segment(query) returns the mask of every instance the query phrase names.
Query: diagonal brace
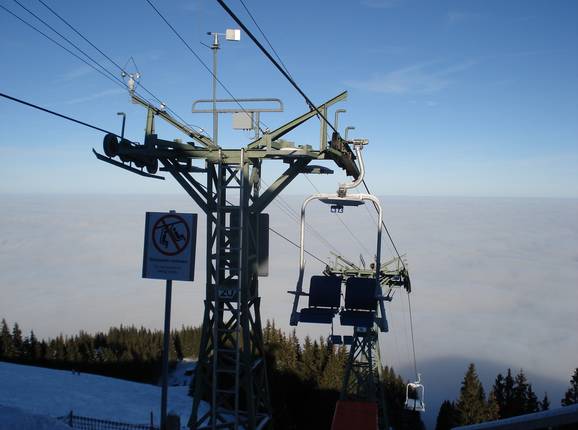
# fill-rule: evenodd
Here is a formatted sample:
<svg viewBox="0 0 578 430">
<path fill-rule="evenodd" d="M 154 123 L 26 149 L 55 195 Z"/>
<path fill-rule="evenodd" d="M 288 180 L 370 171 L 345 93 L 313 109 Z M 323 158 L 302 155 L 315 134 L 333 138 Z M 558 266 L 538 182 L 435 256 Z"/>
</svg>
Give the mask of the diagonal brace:
<svg viewBox="0 0 578 430">
<path fill-rule="evenodd" d="M 191 197 L 196 202 L 203 212 L 208 213 L 208 208 L 207 204 L 205 200 L 182 175 L 174 166 L 170 160 L 166 159 L 159 159 L 159 160 L 167 170 L 187 192 Z M 193 182 L 194 178 L 190 178 Z"/>
<path fill-rule="evenodd" d="M 252 149 L 266 147 L 268 142 L 270 142 L 282 137 L 317 114 L 317 112 L 325 109 L 334 104 L 347 98 L 347 91 L 345 91 L 321 105 L 316 110 L 312 110 L 289 122 L 273 131 L 250 143 L 247 148 Z"/>
<path fill-rule="evenodd" d="M 268 189 L 252 204 L 250 209 L 252 213 L 260 213 L 287 187 L 298 174 L 302 173 L 304 169 L 310 161 L 309 159 L 302 159 L 292 163 L 290 167 L 270 185 Z"/>
</svg>

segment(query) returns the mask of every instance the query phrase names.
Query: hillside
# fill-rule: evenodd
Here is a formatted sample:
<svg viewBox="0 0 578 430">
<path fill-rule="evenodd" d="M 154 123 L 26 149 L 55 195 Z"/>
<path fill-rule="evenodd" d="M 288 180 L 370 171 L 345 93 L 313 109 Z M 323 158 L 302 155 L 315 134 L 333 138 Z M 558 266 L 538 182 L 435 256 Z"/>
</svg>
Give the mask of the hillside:
<svg viewBox="0 0 578 430">
<path fill-rule="evenodd" d="M 11 408 L 18 408 L 30 413 L 54 417 L 67 415 L 72 409 L 76 415 L 133 423 L 148 423 L 151 410 L 154 415 L 154 421 L 158 425 L 161 392 L 160 387 L 89 374 L 74 374 L 69 371 L 62 371 L 0 362 L 0 406 Z M 182 424 L 186 424 L 191 408 L 191 398 L 187 396 L 188 387 L 184 386 L 169 387 L 169 411 L 173 411 L 181 416 Z"/>
</svg>

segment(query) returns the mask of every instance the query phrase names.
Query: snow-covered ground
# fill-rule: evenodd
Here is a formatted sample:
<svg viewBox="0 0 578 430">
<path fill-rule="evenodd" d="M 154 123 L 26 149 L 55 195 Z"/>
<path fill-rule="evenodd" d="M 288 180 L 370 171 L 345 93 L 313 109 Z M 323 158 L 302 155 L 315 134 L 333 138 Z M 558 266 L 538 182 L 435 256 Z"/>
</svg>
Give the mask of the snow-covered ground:
<svg viewBox="0 0 578 430">
<path fill-rule="evenodd" d="M 75 415 L 132 423 L 148 423 L 150 419 L 150 412 L 153 412 L 155 423 L 159 424 L 159 415 L 161 391 L 160 387 L 89 374 L 73 374 L 69 371 L 64 371 L 0 362 L 0 403 L 2 414 L 6 414 L 13 410 L 8 408 L 19 408 L 29 413 L 54 417 L 66 415 L 72 410 Z M 169 386 L 168 410 L 179 414 L 184 428 L 191 412 L 192 400 L 187 394 L 188 386 Z M 193 366 L 190 362 L 178 367 L 178 371 Z M 201 405 L 201 414 L 206 410 L 206 405 Z M 177 379 L 181 384 L 185 380 L 182 376 Z M 33 427 L 49 430 L 53 427 Z M 21 428 L 17 426 L 10 429 Z M 5 429 L 0 424 L 0 429 Z"/>
<path fill-rule="evenodd" d="M 41 415 L 32 414 L 18 408 L 8 407 L 0 405 L 0 430 L 69 430 L 71 428 L 53 418 Z"/>
<path fill-rule="evenodd" d="M 196 361 L 192 359 L 186 358 L 181 361 L 177 363 L 175 368 L 169 375 L 169 386 L 188 386 L 191 380 L 193 372 L 196 366 Z"/>
</svg>

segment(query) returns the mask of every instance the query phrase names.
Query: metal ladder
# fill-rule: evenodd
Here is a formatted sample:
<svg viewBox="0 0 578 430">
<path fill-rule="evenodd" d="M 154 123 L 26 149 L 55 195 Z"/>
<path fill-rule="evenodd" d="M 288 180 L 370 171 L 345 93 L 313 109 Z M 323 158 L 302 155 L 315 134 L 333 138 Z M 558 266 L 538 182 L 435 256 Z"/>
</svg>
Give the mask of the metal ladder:
<svg viewBox="0 0 578 430">
<path fill-rule="evenodd" d="M 243 168 L 244 162 L 242 153 L 240 165 L 225 165 L 221 159 L 218 165 L 217 213 L 216 245 L 217 249 L 216 262 L 216 280 L 214 300 L 215 309 L 214 316 L 217 322 L 213 326 L 213 342 L 214 354 L 213 361 L 212 407 L 211 428 L 227 428 L 237 430 L 239 426 L 241 354 L 241 288 L 244 274 L 243 261 L 243 243 L 246 239 L 245 224 L 243 207 L 245 188 L 243 176 Z M 235 205 L 227 201 L 228 191 L 239 191 L 239 203 Z"/>
</svg>

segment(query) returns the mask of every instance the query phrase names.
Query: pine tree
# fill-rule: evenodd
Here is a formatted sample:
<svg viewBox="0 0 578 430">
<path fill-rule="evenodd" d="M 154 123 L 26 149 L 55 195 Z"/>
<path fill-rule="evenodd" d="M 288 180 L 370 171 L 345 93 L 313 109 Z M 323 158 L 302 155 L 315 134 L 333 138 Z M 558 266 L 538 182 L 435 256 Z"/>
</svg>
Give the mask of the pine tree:
<svg viewBox="0 0 578 430">
<path fill-rule="evenodd" d="M 20 357 L 23 351 L 22 352 L 23 347 L 23 343 L 22 332 L 18 324 L 19 323 L 15 323 L 13 327 L 12 334 L 12 341 L 14 350 L 14 354 L 16 357 Z"/>
<path fill-rule="evenodd" d="M 500 417 L 499 406 L 494 393 L 493 391 L 489 393 L 487 402 L 486 415 L 485 421 L 489 421 L 498 420 Z"/>
<path fill-rule="evenodd" d="M 449 430 L 456 426 L 460 425 L 459 413 L 454 403 L 449 401 L 450 400 L 445 400 L 440 407 L 437 418 L 435 430 Z"/>
<path fill-rule="evenodd" d="M 549 410 L 550 406 L 550 402 L 546 392 L 543 399 L 540 403 L 540 409 L 541 411 L 545 411 Z"/>
<path fill-rule="evenodd" d="M 503 412 L 505 409 L 505 383 L 503 375 L 499 373 L 496 378 L 491 392 L 496 403 L 498 408 L 499 416 L 503 418 Z"/>
<path fill-rule="evenodd" d="M 533 391 L 532 386 L 532 384 L 528 384 L 527 395 L 527 401 L 525 413 L 529 413 L 538 412 L 540 409 L 540 403 L 536 395 Z"/>
<path fill-rule="evenodd" d="M 500 419 L 508 418 L 516 415 L 514 407 L 514 379 L 512 376 L 511 369 L 508 369 L 506 376 L 503 380 L 503 384 L 501 400 L 499 396 L 496 396 L 496 400 L 498 401 L 500 412 Z"/>
<path fill-rule="evenodd" d="M 2 319 L 1 325 L 0 336 L 0 358 L 12 358 L 14 355 L 14 348 L 11 334 L 7 323 L 5 319 Z"/>
<path fill-rule="evenodd" d="M 578 404 L 578 368 L 576 368 L 572 377 L 570 381 L 570 386 L 565 393 L 564 397 L 561 401 L 562 406 L 569 406 L 574 404 Z"/>
<path fill-rule="evenodd" d="M 487 408 L 483 386 L 479 380 L 478 376 L 475 369 L 475 365 L 471 362 L 464 377 L 460 391 L 460 396 L 456 405 L 460 415 L 460 424 L 465 425 L 479 423 L 485 421 L 487 416 Z"/>
<path fill-rule="evenodd" d="M 514 380 L 515 384 L 513 392 L 513 412 L 514 416 L 521 415 L 527 413 L 529 397 L 528 399 L 528 387 L 529 387 L 527 379 L 522 369 L 521 369 L 516 376 Z"/>
</svg>

